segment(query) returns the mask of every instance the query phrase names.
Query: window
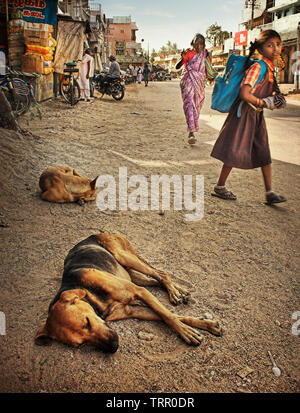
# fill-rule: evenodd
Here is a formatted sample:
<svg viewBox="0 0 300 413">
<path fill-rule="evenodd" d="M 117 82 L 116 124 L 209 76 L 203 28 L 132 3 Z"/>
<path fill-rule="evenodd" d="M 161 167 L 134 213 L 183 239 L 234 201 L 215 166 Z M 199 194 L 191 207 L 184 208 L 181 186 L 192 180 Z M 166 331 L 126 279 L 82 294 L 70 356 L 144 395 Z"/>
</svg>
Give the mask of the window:
<svg viewBox="0 0 300 413">
<path fill-rule="evenodd" d="M 124 30 L 120 30 L 120 33 L 124 34 Z"/>
</svg>

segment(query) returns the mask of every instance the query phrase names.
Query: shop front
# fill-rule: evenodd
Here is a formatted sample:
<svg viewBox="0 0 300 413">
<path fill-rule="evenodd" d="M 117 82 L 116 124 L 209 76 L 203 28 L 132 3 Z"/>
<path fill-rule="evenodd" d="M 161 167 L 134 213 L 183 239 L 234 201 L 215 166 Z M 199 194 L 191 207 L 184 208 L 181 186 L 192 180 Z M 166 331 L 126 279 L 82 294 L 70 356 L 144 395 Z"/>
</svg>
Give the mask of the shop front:
<svg viewBox="0 0 300 413">
<path fill-rule="evenodd" d="M 0 51 L 5 58 L 3 60 L 4 64 L 17 73 L 26 80 L 26 77 L 34 77 L 34 89 L 35 97 L 38 102 L 53 97 L 53 64 L 56 41 L 54 37 L 54 33 L 56 25 L 57 11 L 57 0 L 0 0 Z"/>
</svg>

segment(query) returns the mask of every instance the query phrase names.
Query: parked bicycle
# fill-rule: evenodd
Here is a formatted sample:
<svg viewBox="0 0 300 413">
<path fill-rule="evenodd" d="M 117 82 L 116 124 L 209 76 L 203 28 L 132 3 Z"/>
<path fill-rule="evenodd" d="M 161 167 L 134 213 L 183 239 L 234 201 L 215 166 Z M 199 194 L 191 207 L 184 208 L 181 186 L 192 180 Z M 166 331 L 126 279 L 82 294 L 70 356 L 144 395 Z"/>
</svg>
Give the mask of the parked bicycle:
<svg viewBox="0 0 300 413">
<path fill-rule="evenodd" d="M 19 116 L 28 111 L 31 103 L 31 96 L 33 96 L 33 92 L 31 84 L 26 83 L 25 81 L 17 77 L 17 72 L 12 71 L 11 69 L 7 68 L 7 73 L 3 75 L 0 75 L 0 86 L 4 93 L 7 99 L 11 106 L 12 111 L 15 116 Z"/>
<path fill-rule="evenodd" d="M 79 69 L 76 68 L 77 62 L 82 61 L 80 60 L 70 62 L 65 64 L 66 68 L 64 70 L 64 75 L 62 81 L 61 79 L 60 88 L 61 94 L 66 101 L 66 102 L 71 104 L 72 106 L 78 103 L 80 99 L 80 89 L 78 81 L 78 74 L 76 78 L 74 74 L 79 73 Z"/>
</svg>

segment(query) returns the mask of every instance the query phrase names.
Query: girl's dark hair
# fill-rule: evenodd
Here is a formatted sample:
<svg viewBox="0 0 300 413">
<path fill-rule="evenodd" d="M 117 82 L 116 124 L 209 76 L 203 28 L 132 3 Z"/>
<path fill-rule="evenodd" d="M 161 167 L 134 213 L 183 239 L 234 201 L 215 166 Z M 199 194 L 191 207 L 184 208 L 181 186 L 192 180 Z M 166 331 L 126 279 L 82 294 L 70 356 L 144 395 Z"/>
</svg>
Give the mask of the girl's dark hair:
<svg viewBox="0 0 300 413">
<path fill-rule="evenodd" d="M 249 60 L 256 50 L 260 51 L 264 43 L 273 38 L 278 38 L 281 40 L 279 33 L 274 30 L 264 30 L 266 31 L 262 31 L 259 36 L 254 42 L 250 42 L 250 45 L 248 58 Z"/>
<path fill-rule="evenodd" d="M 197 33 L 192 40 L 190 44 L 192 45 L 190 46 L 193 46 L 198 42 L 200 41 L 203 46 L 204 49 L 205 47 L 205 37 L 199 33 Z"/>
</svg>

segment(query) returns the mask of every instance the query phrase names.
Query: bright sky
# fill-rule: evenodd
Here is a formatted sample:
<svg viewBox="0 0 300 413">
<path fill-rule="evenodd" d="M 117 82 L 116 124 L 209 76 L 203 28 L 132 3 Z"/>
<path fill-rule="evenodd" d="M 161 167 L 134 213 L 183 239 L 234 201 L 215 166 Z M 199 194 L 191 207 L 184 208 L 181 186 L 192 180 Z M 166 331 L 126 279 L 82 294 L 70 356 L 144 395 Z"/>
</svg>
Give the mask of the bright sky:
<svg viewBox="0 0 300 413">
<path fill-rule="evenodd" d="M 150 53 L 153 48 L 157 50 L 169 40 L 173 43 L 176 43 L 180 49 L 189 47 L 191 41 L 195 33 L 199 32 L 205 35 L 206 29 L 212 24 L 217 23 L 222 26 L 222 29 L 234 33 L 238 31 L 238 24 L 241 23 L 241 13 L 245 0 L 98 0 L 102 5 L 102 9 L 106 16 L 110 18 L 114 16 L 127 16 L 131 15 L 132 21 L 135 21 L 139 29 L 137 32 L 137 41 L 140 42 L 144 38 L 143 48 L 147 50 L 149 42 Z"/>
</svg>

